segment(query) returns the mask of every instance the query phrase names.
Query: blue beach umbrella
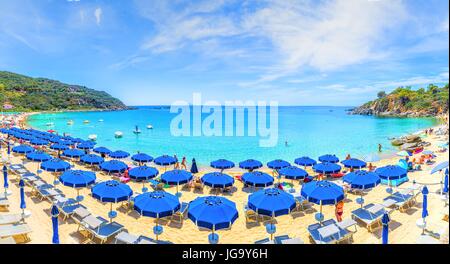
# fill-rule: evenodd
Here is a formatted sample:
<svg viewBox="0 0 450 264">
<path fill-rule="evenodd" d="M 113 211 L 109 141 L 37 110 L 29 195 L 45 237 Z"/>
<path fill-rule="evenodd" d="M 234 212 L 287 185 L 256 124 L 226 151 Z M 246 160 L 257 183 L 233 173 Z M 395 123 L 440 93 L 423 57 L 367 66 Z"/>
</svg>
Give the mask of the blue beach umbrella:
<svg viewBox="0 0 450 264">
<path fill-rule="evenodd" d="M 159 221 L 159 218 L 164 217 L 170 216 L 180 209 L 180 203 L 178 197 L 167 192 L 161 191 L 156 191 L 154 192 L 148 192 L 139 195 L 135 197 L 134 202 L 134 208 L 140 215 L 155 218 L 157 219 L 155 227 L 153 229 L 156 236 L 156 240 L 158 240 L 158 236 L 163 233 L 163 227 L 158 225 Z"/>
<path fill-rule="evenodd" d="M 153 161 L 153 157 L 147 154 L 143 153 L 138 153 L 134 155 L 131 158 L 132 160 L 140 163 L 144 163 Z"/>
<path fill-rule="evenodd" d="M 37 138 L 35 138 L 31 140 L 30 143 L 30 144 L 35 145 L 41 146 L 46 145 L 48 145 L 49 142 L 46 140 L 41 139 Z"/>
<path fill-rule="evenodd" d="M 371 172 L 362 170 L 358 170 L 347 174 L 343 177 L 343 181 L 349 184 L 350 184 L 351 188 L 363 190 L 372 188 L 378 185 L 381 181 L 381 180 L 378 174 L 374 172 Z"/>
<path fill-rule="evenodd" d="M 192 158 L 192 163 L 190 171 L 191 173 L 195 174 L 199 172 L 198 169 L 195 158 L 193 160 Z"/>
<path fill-rule="evenodd" d="M 242 169 L 252 170 L 257 169 L 262 167 L 263 165 L 260 161 L 252 159 L 248 159 L 248 160 L 243 161 L 239 163 L 239 167 Z"/>
<path fill-rule="evenodd" d="M 274 170 L 278 170 L 283 168 L 286 167 L 290 166 L 290 163 L 286 161 L 279 159 L 275 159 L 277 160 L 273 160 L 267 163 L 267 167 L 270 168 Z"/>
<path fill-rule="evenodd" d="M 92 187 L 91 192 L 92 190 L 92 196 L 96 199 L 100 200 L 102 202 L 109 202 L 111 207 L 109 214 L 110 221 L 112 221 L 112 218 L 116 217 L 117 213 L 112 210 L 112 203 L 116 203 L 129 200 L 133 193 L 132 189 L 127 185 L 119 182 L 115 180 L 110 180 L 99 183 Z"/>
<path fill-rule="evenodd" d="M 30 152 L 26 154 L 26 158 L 29 160 L 38 162 L 42 162 L 47 161 L 53 158 L 48 154 L 44 152 L 40 151 L 33 151 L 35 152 Z"/>
<path fill-rule="evenodd" d="M 54 204 L 53 204 L 51 209 L 52 227 L 53 232 L 52 241 L 53 244 L 59 244 L 59 240 L 58 225 L 58 221 L 59 211 L 56 205 Z"/>
<path fill-rule="evenodd" d="M 99 154 L 102 154 L 107 155 L 112 152 L 112 151 L 105 147 L 96 147 L 98 148 L 94 148 L 93 151 Z"/>
<path fill-rule="evenodd" d="M 128 167 L 128 165 L 121 161 L 117 160 L 108 160 L 110 161 L 106 161 L 100 164 L 100 169 L 106 172 L 111 173 L 121 173 L 125 171 Z"/>
<path fill-rule="evenodd" d="M 199 197 L 189 203 L 188 218 L 196 224 L 199 227 L 205 228 L 211 230 L 212 232 L 209 236 L 209 242 L 213 244 L 218 243 L 219 238 L 215 231 L 222 229 L 230 228 L 235 221 L 238 217 L 238 211 L 235 203 L 223 197 L 217 196 L 206 196 L 204 197 Z"/>
<path fill-rule="evenodd" d="M 327 155 L 323 155 L 318 158 L 319 161 L 322 162 L 333 163 L 337 163 L 339 162 L 339 158 L 336 155 L 332 154 L 325 154 Z"/>
<path fill-rule="evenodd" d="M 76 148 L 84 150 L 89 150 L 94 148 L 95 144 L 94 142 L 90 141 L 87 141 L 79 143 L 76 145 Z"/>
<path fill-rule="evenodd" d="M 254 211 L 259 214 L 268 216 L 273 217 L 289 214 L 295 207 L 296 203 L 294 197 L 290 194 L 282 190 L 275 188 L 270 188 L 266 189 L 263 189 L 249 195 L 248 200 L 248 207 Z"/>
<path fill-rule="evenodd" d="M 192 180 L 193 176 L 190 172 L 182 170 L 173 170 L 165 172 L 161 176 L 161 181 L 166 184 L 172 185 L 176 185 L 177 191 L 178 194 L 178 186 L 182 184 L 184 184 Z"/>
<path fill-rule="evenodd" d="M 145 181 L 146 181 L 155 177 L 159 174 L 159 172 L 156 168 L 150 167 L 144 165 L 144 166 L 137 167 L 133 168 L 129 171 L 129 177 L 134 180 L 139 181 L 143 183 L 142 191 L 145 192 L 147 191 L 147 188 L 145 188 Z"/>
<path fill-rule="evenodd" d="M 3 186 L 5 190 L 4 192 L 5 196 L 6 199 L 7 196 L 7 190 L 9 186 L 8 181 L 8 170 L 6 166 L 7 165 L 4 165 L 2 171 L 3 169 L 4 184 Z"/>
<path fill-rule="evenodd" d="M 313 170 L 317 173 L 328 174 L 337 173 L 341 170 L 341 166 L 335 163 L 323 162 L 324 163 L 319 163 L 312 166 Z"/>
<path fill-rule="evenodd" d="M 61 143 L 55 143 L 57 144 L 53 144 L 50 146 L 50 150 L 51 149 L 59 151 L 63 151 L 68 149 L 70 148 L 66 145 Z"/>
<path fill-rule="evenodd" d="M 63 151 L 62 155 L 71 158 L 80 158 L 82 156 L 86 155 L 86 154 L 83 150 L 77 149 L 68 149 L 64 151 Z"/>
<path fill-rule="evenodd" d="M 294 161 L 297 165 L 302 166 L 312 166 L 318 163 L 313 159 L 309 157 L 305 156 L 303 157 L 301 157 L 294 160 L 296 161 Z"/>
<path fill-rule="evenodd" d="M 20 191 L 20 207 L 22 210 L 22 217 L 24 217 L 26 205 L 25 196 L 24 188 L 25 186 L 23 179 L 21 179 L 19 183 Z"/>
<path fill-rule="evenodd" d="M 382 217 L 382 244 L 388 244 L 388 240 L 389 226 L 390 218 L 388 214 L 389 213 L 384 213 L 384 215 Z"/>
<path fill-rule="evenodd" d="M 243 174 L 241 178 L 245 185 L 247 185 L 255 187 L 265 187 L 273 185 L 274 182 L 274 178 L 268 174 L 258 171 L 252 171 L 254 172 L 250 172 Z"/>
<path fill-rule="evenodd" d="M 234 162 L 224 159 L 217 159 L 219 160 L 212 161 L 210 164 L 211 167 L 217 169 L 223 170 L 228 169 L 235 167 L 235 166 Z"/>
<path fill-rule="evenodd" d="M 104 162 L 104 159 L 100 156 L 93 154 L 89 154 L 82 156 L 80 159 L 80 161 L 86 164 L 92 165 L 96 165 L 100 164 Z"/>
<path fill-rule="evenodd" d="M 344 199 L 344 192 L 343 188 L 334 183 L 324 180 L 322 181 L 312 181 L 303 185 L 301 191 L 301 196 L 305 198 L 308 201 L 320 205 L 320 213 L 316 214 L 316 218 L 320 223 L 323 221 L 322 206 L 325 205 L 335 204 Z"/>
<path fill-rule="evenodd" d="M 279 175 L 283 176 L 287 179 L 297 180 L 299 179 L 303 179 L 308 176 L 308 173 L 304 170 L 295 166 L 290 166 L 282 168 L 278 171 Z"/>
<path fill-rule="evenodd" d="M 402 179 L 406 177 L 407 177 L 407 170 L 397 165 L 388 165 L 383 167 L 382 167 L 375 170 L 375 173 L 377 173 L 381 179 L 384 179 L 388 181 L 388 185 L 390 186 L 391 181 L 394 180 Z M 391 189 L 391 188 L 387 189 L 390 193 Z"/>
<path fill-rule="evenodd" d="M 75 170 L 68 170 L 63 173 L 60 177 L 60 182 L 65 186 L 72 187 L 70 188 L 75 188 L 77 192 L 77 198 L 76 196 L 77 201 L 81 201 L 83 198 L 79 193 L 79 189 L 85 187 L 87 187 L 95 183 L 96 179 L 96 177 L 95 173 L 91 171 Z"/>
<path fill-rule="evenodd" d="M 442 162 L 437 165 L 431 170 L 430 174 L 434 174 L 435 173 L 443 170 L 449 167 L 449 161 L 446 161 Z"/>
<path fill-rule="evenodd" d="M 363 160 L 366 162 L 376 162 L 381 160 L 381 157 L 380 159 L 379 155 L 372 153 L 373 154 L 369 154 L 363 157 Z"/>
<path fill-rule="evenodd" d="M 344 160 L 341 162 L 346 168 L 359 169 L 366 167 L 367 163 L 363 161 L 358 159 L 352 158 Z"/>
<path fill-rule="evenodd" d="M 449 177 L 448 169 L 447 168 L 445 174 L 444 178 L 444 182 L 443 193 L 448 193 L 449 189 L 448 191 L 449 185 L 449 181 L 448 177 Z"/>
<path fill-rule="evenodd" d="M 425 229 L 426 218 L 429 214 L 428 215 L 427 204 L 427 196 L 429 192 L 427 187 L 425 185 L 422 190 L 423 200 L 422 207 L 422 216 L 424 224 L 423 235 L 425 231 Z"/>
<path fill-rule="evenodd" d="M 34 151 L 34 148 L 30 147 L 32 146 L 24 145 L 18 145 L 20 146 L 16 146 L 12 148 L 12 150 L 14 153 L 18 153 L 23 154 L 29 153 Z"/>
<path fill-rule="evenodd" d="M 7 145 L 7 152 L 8 158 L 9 158 L 11 151 L 10 143 L 8 140 Z"/>
<path fill-rule="evenodd" d="M 47 171 L 52 172 L 62 172 L 67 170 L 70 169 L 70 164 L 67 162 L 57 158 L 55 158 L 50 160 L 49 160 L 42 163 L 41 164 L 40 168 Z"/>
<path fill-rule="evenodd" d="M 109 155 L 109 157 L 116 159 L 121 159 L 126 158 L 130 156 L 130 153 L 129 153 L 125 151 L 118 150 L 118 151 L 111 152 Z"/>
<path fill-rule="evenodd" d="M 202 176 L 201 180 L 204 185 L 214 188 L 224 188 L 232 186 L 234 183 L 234 178 L 226 174 L 218 172 L 211 172 L 213 173 L 208 173 Z"/>
<path fill-rule="evenodd" d="M 177 161 L 177 159 L 175 157 L 167 155 L 163 155 L 154 159 L 154 163 L 160 166 L 167 166 L 175 164 Z"/>
</svg>

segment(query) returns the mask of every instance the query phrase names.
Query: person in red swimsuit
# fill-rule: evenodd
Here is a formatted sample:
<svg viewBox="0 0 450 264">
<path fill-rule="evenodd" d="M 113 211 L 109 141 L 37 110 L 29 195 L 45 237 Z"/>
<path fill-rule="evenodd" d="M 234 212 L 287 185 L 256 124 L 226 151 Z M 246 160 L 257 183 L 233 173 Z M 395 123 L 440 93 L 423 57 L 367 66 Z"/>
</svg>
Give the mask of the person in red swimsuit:
<svg viewBox="0 0 450 264">
<path fill-rule="evenodd" d="M 336 204 L 336 206 L 335 213 L 337 221 L 340 222 L 342 221 L 342 217 L 343 213 L 344 202 L 342 201 L 341 201 Z"/>
</svg>

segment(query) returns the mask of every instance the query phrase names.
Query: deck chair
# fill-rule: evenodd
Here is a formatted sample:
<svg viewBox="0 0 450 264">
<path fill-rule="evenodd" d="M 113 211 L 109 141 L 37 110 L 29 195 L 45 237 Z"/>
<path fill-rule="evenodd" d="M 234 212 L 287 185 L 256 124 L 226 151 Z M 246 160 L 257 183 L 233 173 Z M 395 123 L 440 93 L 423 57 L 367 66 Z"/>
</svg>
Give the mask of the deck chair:
<svg viewBox="0 0 450 264">
<path fill-rule="evenodd" d="M 339 232 L 339 230 L 337 227 L 333 230 L 328 230 L 324 228 L 328 227 L 325 225 L 321 225 L 320 223 L 316 223 L 311 225 L 307 228 L 309 235 L 312 241 L 316 244 L 329 244 L 337 242 L 333 235 Z"/>
<path fill-rule="evenodd" d="M 10 202 L 3 194 L 0 198 L 0 207 L 8 208 L 10 206 Z"/>
<path fill-rule="evenodd" d="M 401 212 L 404 212 L 409 208 L 415 203 L 415 196 L 411 193 L 410 189 L 402 192 L 396 192 L 385 198 L 384 201 L 389 200 L 397 201 L 396 202 L 393 206 Z"/>
<path fill-rule="evenodd" d="M 84 206 L 81 206 L 74 209 L 71 214 L 71 217 L 74 221 L 76 223 L 79 225 L 78 230 L 80 229 L 82 222 L 82 220 L 88 216 L 92 215 L 91 214 L 88 209 Z"/>
<path fill-rule="evenodd" d="M 101 244 L 105 243 L 109 239 L 113 237 L 124 229 L 124 226 L 114 221 L 113 222 L 109 222 L 101 217 L 96 218 L 102 222 L 98 227 L 94 228 L 89 227 L 88 230 L 92 235 L 92 240 L 97 239 L 99 240 Z M 87 219 L 86 218 L 82 221 L 86 221 Z M 88 218 L 90 217 L 89 215 Z"/>
<path fill-rule="evenodd" d="M 372 232 L 377 228 L 381 227 L 381 221 L 382 217 L 386 211 L 384 206 L 379 204 L 375 204 L 371 203 L 366 205 L 362 208 L 359 208 L 351 212 L 352 214 L 352 219 L 363 223 L 370 233 L 371 232 Z"/>
<path fill-rule="evenodd" d="M 304 241 L 302 239 L 298 238 L 290 238 L 288 239 L 284 239 L 280 241 L 282 245 L 283 244 L 304 244 Z"/>
<path fill-rule="evenodd" d="M 163 190 L 164 187 L 164 183 L 163 183 L 156 180 L 152 179 L 147 182 L 149 182 L 151 187 L 155 190 Z"/>
<path fill-rule="evenodd" d="M 22 214 L 0 214 L 0 225 L 15 224 L 23 221 L 23 217 Z"/>
<path fill-rule="evenodd" d="M 259 218 L 257 213 L 253 210 L 251 210 L 246 204 L 244 207 L 244 211 L 246 218 L 246 223 L 257 223 L 259 222 Z"/>
<path fill-rule="evenodd" d="M 270 240 L 269 238 L 264 238 L 266 239 L 262 239 L 254 242 L 254 244 L 275 244 L 274 240 Z"/>
<path fill-rule="evenodd" d="M 142 235 L 140 236 L 139 237 L 137 241 L 137 244 L 157 244 L 157 242 L 153 239 Z"/>
<path fill-rule="evenodd" d="M 183 202 L 182 201 L 179 211 L 175 212 L 172 216 L 172 220 L 173 220 L 177 222 L 182 223 L 187 212 L 189 207 L 189 203 Z"/>
<path fill-rule="evenodd" d="M 287 240 L 291 238 L 287 235 L 283 235 L 279 236 L 274 237 L 274 239 L 273 239 L 276 245 L 277 244 L 282 244 L 283 239 L 284 240 Z"/>
<path fill-rule="evenodd" d="M 131 234 L 126 231 L 122 231 L 116 235 L 115 238 L 115 244 L 134 244 L 138 243 L 138 241 L 139 237 L 135 235 Z"/>
<path fill-rule="evenodd" d="M 29 240 L 28 234 L 32 232 L 31 228 L 26 224 L 22 223 L 23 224 L 18 224 L 0 225 L 0 238 L 19 236 L 23 237 L 25 242 L 31 241 Z"/>
</svg>

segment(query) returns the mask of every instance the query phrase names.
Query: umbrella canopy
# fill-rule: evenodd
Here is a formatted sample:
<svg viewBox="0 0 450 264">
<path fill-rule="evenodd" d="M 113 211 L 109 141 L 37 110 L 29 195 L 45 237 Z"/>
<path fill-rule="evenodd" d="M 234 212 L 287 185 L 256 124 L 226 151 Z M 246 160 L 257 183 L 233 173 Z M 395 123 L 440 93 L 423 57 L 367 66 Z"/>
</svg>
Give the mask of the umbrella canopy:
<svg viewBox="0 0 450 264">
<path fill-rule="evenodd" d="M 58 221 L 59 211 L 56 205 L 54 203 L 51 208 L 52 228 L 53 234 L 52 239 L 52 243 L 55 244 L 59 244 L 59 238 L 58 225 Z"/>
<path fill-rule="evenodd" d="M 5 164 L 3 167 L 4 184 L 5 192 L 7 191 L 5 190 L 9 187 L 8 180 L 8 170 Z M 6 193 L 5 195 L 6 198 Z"/>
<path fill-rule="evenodd" d="M 42 162 L 45 161 L 52 159 L 52 157 L 46 153 L 41 151 L 36 151 L 25 154 L 27 158 L 28 159 L 32 161 Z"/>
<path fill-rule="evenodd" d="M 76 145 L 76 148 L 85 150 L 88 149 L 93 149 L 95 145 L 95 143 L 90 141 L 84 141 L 86 142 L 82 142 Z"/>
<path fill-rule="evenodd" d="M 46 140 L 41 139 L 37 138 L 32 139 L 30 142 L 32 145 L 47 145 L 49 142 Z"/>
<path fill-rule="evenodd" d="M 215 196 L 206 196 L 204 197 L 199 197 L 194 200 L 190 202 L 188 212 L 188 218 L 192 220 L 197 226 L 209 229 L 214 231 L 231 227 L 231 226 L 238 217 L 238 212 L 235 203 L 223 197 Z"/>
<path fill-rule="evenodd" d="M 49 160 L 42 163 L 41 164 L 40 168 L 47 171 L 54 172 L 61 172 L 70 169 L 71 164 L 67 162 L 57 158 L 56 158 Z"/>
<path fill-rule="evenodd" d="M 194 174 L 195 174 L 199 172 L 198 169 L 196 162 L 195 158 L 194 160 L 193 158 L 191 167 L 190 172 Z"/>
<path fill-rule="evenodd" d="M 323 162 L 324 163 L 319 163 L 315 165 L 312 166 L 313 170 L 317 173 L 328 174 L 337 173 L 341 170 L 341 166 L 335 163 Z"/>
<path fill-rule="evenodd" d="M 69 149 L 69 147 L 67 145 L 59 143 L 55 143 L 57 144 L 52 144 L 50 147 L 50 149 L 61 151 L 63 151 Z"/>
<path fill-rule="evenodd" d="M 96 165 L 100 164 L 104 162 L 104 159 L 100 156 L 93 154 L 89 154 L 82 156 L 80 159 L 81 162 L 92 165 Z"/>
<path fill-rule="evenodd" d="M 273 177 L 266 173 L 265 173 L 258 171 L 252 171 L 254 172 L 250 172 L 243 174 L 241 178 L 243 182 L 247 185 L 257 187 L 265 187 L 273 185 L 274 179 Z"/>
<path fill-rule="evenodd" d="M 149 162 L 153 161 L 153 157 L 144 153 L 139 153 L 134 155 L 130 158 L 134 161 L 142 163 Z"/>
<path fill-rule="evenodd" d="M 207 186 L 214 188 L 223 188 L 231 186 L 234 184 L 234 178 L 226 174 L 218 172 L 211 172 L 213 173 L 208 173 L 204 175 L 201 179 L 202 183 Z"/>
<path fill-rule="evenodd" d="M 366 167 L 367 163 L 363 161 L 358 159 L 352 158 L 351 159 L 343 160 L 341 163 L 347 168 L 359 169 L 362 168 Z"/>
<path fill-rule="evenodd" d="M 157 176 L 159 173 L 157 169 L 152 167 L 144 166 L 139 166 L 141 167 L 136 167 L 131 169 L 129 172 L 129 176 L 131 179 L 138 180 L 148 180 Z"/>
<path fill-rule="evenodd" d="M 235 164 L 231 161 L 224 159 L 217 159 L 219 160 L 212 161 L 210 164 L 211 167 L 216 169 L 220 169 L 222 170 L 231 168 L 235 167 Z"/>
<path fill-rule="evenodd" d="M 290 166 L 290 163 L 286 161 L 280 159 L 276 159 L 276 160 L 271 161 L 267 163 L 267 167 L 268 167 L 274 170 L 278 170 L 283 168 L 286 167 Z"/>
<path fill-rule="evenodd" d="M 62 155 L 67 157 L 74 158 L 78 158 L 87 154 L 82 150 L 78 149 L 68 149 L 64 151 L 63 151 Z"/>
<path fill-rule="evenodd" d="M 303 179 L 308 176 L 308 173 L 304 170 L 300 168 L 293 166 L 289 166 L 283 168 L 278 171 L 279 175 L 283 176 L 287 179 L 291 179 L 295 180 L 299 179 Z"/>
<path fill-rule="evenodd" d="M 294 161 L 297 165 L 304 166 L 312 166 L 318 163 L 313 159 L 309 157 L 305 156 L 303 157 L 298 158 Z"/>
<path fill-rule="evenodd" d="M 252 170 L 257 169 L 262 167 L 263 165 L 260 161 L 251 159 L 249 159 L 244 161 L 243 161 L 239 163 L 239 167 L 243 169 Z"/>
<path fill-rule="evenodd" d="M 117 151 L 116 151 L 109 153 L 109 157 L 116 159 L 121 159 L 126 158 L 130 156 L 130 153 L 129 153 L 125 151 L 119 150 Z"/>
<path fill-rule="evenodd" d="M 324 205 L 331 204 L 335 204 L 344 199 L 344 192 L 343 188 L 334 183 L 324 180 L 322 181 L 312 181 L 307 183 L 303 185 L 301 191 L 301 195 L 307 200 L 314 203 Z"/>
<path fill-rule="evenodd" d="M 63 185 L 68 186 L 73 188 L 77 188 L 86 187 L 90 185 L 95 183 L 96 177 L 95 173 L 91 171 L 75 170 L 68 170 L 61 175 L 59 179 L 63 184 Z"/>
<path fill-rule="evenodd" d="M 107 180 L 109 181 L 102 182 L 96 185 L 91 189 L 93 197 L 103 202 L 110 202 L 115 203 L 128 200 L 133 193 L 132 189 L 127 185 L 114 180 Z"/>
<path fill-rule="evenodd" d="M 403 151 L 397 152 L 396 155 L 405 157 L 406 156 L 411 156 L 413 155 L 409 152 L 404 150 Z"/>
<path fill-rule="evenodd" d="M 275 188 L 271 188 L 260 190 L 250 195 L 248 199 L 248 207 L 259 214 L 265 215 L 273 217 L 288 214 L 295 208 L 296 204 L 294 197 L 290 194 L 282 190 Z"/>
<path fill-rule="evenodd" d="M 388 240 L 389 226 L 390 218 L 388 214 L 389 213 L 384 213 L 381 220 L 382 220 L 382 224 L 383 228 L 382 229 L 382 244 L 388 244 Z"/>
<path fill-rule="evenodd" d="M 187 171 L 181 170 L 173 170 L 165 172 L 161 176 L 161 181 L 164 183 L 171 185 L 180 185 L 188 182 L 192 180 L 193 177 L 191 173 Z"/>
<path fill-rule="evenodd" d="M 435 173 L 445 169 L 449 167 L 449 161 L 445 161 L 441 163 L 440 163 L 433 168 L 430 173 L 430 174 L 434 174 Z"/>
<path fill-rule="evenodd" d="M 343 181 L 351 185 L 351 188 L 364 190 L 372 188 L 378 185 L 381 181 L 381 180 L 377 173 L 360 170 L 346 174 L 343 178 Z"/>
<path fill-rule="evenodd" d="M 24 154 L 29 153 L 34 151 L 34 148 L 31 147 L 27 145 L 18 145 L 20 146 L 16 146 L 12 148 L 12 151 L 15 153 L 19 153 Z"/>
<path fill-rule="evenodd" d="M 154 163 L 161 166 L 166 166 L 174 164 L 178 161 L 177 160 L 175 157 L 166 155 L 162 155 L 164 156 L 160 156 L 154 159 Z"/>
<path fill-rule="evenodd" d="M 387 165 L 387 166 L 379 168 L 375 170 L 375 173 L 377 173 L 381 179 L 391 180 L 400 179 L 406 177 L 407 177 L 407 170 L 399 166 L 395 165 Z"/>
<path fill-rule="evenodd" d="M 366 162 L 376 162 L 381 160 L 382 159 L 378 156 L 380 155 L 374 154 L 373 153 L 368 155 L 367 155 L 363 157 L 363 160 Z"/>
<path fill-rule="evenodd" d="M 111 161 L 106 161 L 100 164 L 100 169 L 109 173 L 121 173 L 125 171 L 128 167 L 128 165 L 121 161 L 115 160 L 109 160 Z"/>
<path fill-rule="evenodd" d="M 337 163 L 339 162 L 339 158 L 336 155 L 332 154 L 325 154 L 327 155 L 323 155 L 318 158 L 318 159 L 320 162 Z"/>
<path fill-rule="evenodd" d="M 180 205 L 179 198 L 176 196 L 167 192 L 161 191 L 157 191 L 153 192 L 147 192 L 139 195 L 135 197 L 134 202 L 134 208 L 137 212 L 143 216 L 158 218 L 170 216 L 180 209 Z"/>
<path fill-rule="evenodd" d="M 103 154 L 107 155 L 111 153 L 112 151 L 105 147 L 96 147 L 98 148 L 94 148 L 93 151 L 99 154 Z"/>
</svg>

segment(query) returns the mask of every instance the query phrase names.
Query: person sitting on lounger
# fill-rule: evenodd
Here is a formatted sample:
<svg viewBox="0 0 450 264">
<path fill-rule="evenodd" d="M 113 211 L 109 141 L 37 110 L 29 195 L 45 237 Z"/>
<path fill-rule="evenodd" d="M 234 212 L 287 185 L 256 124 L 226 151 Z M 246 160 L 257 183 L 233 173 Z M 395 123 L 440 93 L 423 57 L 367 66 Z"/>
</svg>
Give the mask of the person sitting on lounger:
<svg viewBox="0 0 450 264">
<path fill-rule="evenodd" d="M 335 209 L 335 213 L 337 221 L 340 222 L 342 221 L 342 217 L 343 213 L 344 202 L 342 201 L 341 201 L 337 203 L 335 207 L 336 207 Z"/>
</svg>

